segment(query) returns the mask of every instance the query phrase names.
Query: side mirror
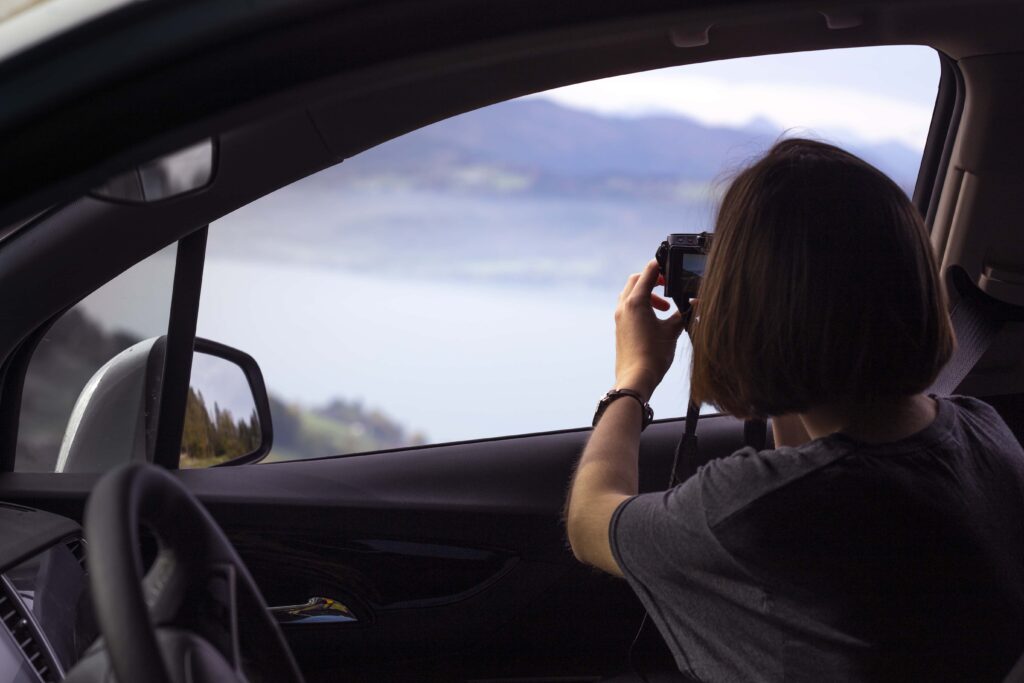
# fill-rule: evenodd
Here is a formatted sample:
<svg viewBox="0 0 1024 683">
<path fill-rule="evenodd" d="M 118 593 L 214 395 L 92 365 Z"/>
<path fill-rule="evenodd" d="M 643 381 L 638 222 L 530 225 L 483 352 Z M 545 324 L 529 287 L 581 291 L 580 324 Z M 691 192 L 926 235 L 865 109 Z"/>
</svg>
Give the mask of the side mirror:
<svg viewBox="0 0 1024 683">
<path fill-rule="evenodd" d="M 269 398 L 259 366 L 253 357 L 239 350 L 210 340 L 196 338 L 184 424 L 179 467 L 184 469 L 258 462 L 271 451 L 273 435 Z"/>
<path fill-rule="evenodd" d="M 56 466 L 56 472 L 103 472 L 131 461 L 153 462 L 157 423 L 160 410 L 161 384 L 167 337 L 162 336 L 141 341 L 118 354 L 96 372 L 80 393 L 66 428 Z M 181 467 L 198 467 L 255 462 L 268 454 L 273 443 L 269 401 L 257 362 L 248 354 L 216 342 L 197 337 L 183 430 Z"/>
</svg>

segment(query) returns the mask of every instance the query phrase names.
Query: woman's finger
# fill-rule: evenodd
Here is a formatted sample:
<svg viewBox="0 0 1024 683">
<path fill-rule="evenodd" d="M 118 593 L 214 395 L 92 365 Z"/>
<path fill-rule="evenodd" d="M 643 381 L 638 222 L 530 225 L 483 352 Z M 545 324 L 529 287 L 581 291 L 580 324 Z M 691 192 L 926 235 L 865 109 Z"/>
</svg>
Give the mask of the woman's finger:
<svg viewBox="0 0 1024 683">
<path fill-rule="evenodd" d="M 650 298 L 651 304 L 655 309 L 662 311 L 668 311 L 671 306 L 669 302 L 658 295 L 651 292 Z"/>
<path fill-rule="evenodd" d="M 652 259 L 648 263 L 635 282 L 632 293 L 635 296 L 644 298 L 653 291 L 659 275 L 659 268 L 656 260 Z"/>
<path fill-rule="evenodd" d="M 686 318 L 681 311 L 677 310 L 672 315 L 665 319 L 665 323 L 672 325 L 676 335 L 680 335 L 685 329 L 686 323 Z"/>
<path fill-rule="evenodd" d="M 633 290 L 637 281 L 641 274 L 639 273 L 634 273 L 628 277 L 626 284 L 619 297 L 620 301 L 630 294 Z"/>
</svg>

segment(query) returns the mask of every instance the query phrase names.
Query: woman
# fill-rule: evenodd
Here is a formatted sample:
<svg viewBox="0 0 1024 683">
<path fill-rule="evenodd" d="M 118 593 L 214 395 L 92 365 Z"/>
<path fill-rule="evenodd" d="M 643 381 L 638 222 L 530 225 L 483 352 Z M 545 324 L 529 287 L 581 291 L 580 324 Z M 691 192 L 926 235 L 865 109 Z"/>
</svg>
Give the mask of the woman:
<svg viewBox="0 0 1024 683">
<path fill-rule="evenodd" d="M 608 402 L 577 468 L 566 511 L 570 544 L 579 560 L 627 578 L 660 630 L 682 671 L 706 681 L 1001 680 L 1024 648 L 1024 452 L 993 409 L 971 397 L 935 398 L 924 393 L 951 354 L 954 343 L 939 277 L 921 219 L 903 192 L 880 171 L 838 148 L 806 140 L 783 140 L 736 178 L 723 199 L 693 324 L 693 396 L 737 417 L 772 416 L 775 450 L 744 450 L 709 464 L 671 491 L 636 495 L 639 439 L 645 404 L 671 364 L 682 323 L 678 314 L 660 321 L 651 308 L 669 308 L 653 291 L 659 279 L 655 261 L 627 281 L 616 312 L 616 389 L 629 390 Z"/>
</svg>

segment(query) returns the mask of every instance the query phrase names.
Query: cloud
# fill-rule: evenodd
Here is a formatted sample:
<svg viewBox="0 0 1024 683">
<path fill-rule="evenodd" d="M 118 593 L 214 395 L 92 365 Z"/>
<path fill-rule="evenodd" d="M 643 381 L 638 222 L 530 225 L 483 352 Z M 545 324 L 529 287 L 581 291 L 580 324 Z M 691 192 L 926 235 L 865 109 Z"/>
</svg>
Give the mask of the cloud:
<svg viewBox="0 0 1024 683">
<path fill-rule="evenodd" d="M 707 125 L 741 127 L 749 125 L 758 119 L 765 119 L 782 129 L 798 129 L 843 143 L 856 142 L 878 143 L 896 141 L 916 149 L 923 149 L 932 112 L 931 103 L 922 104 L 846 86 L 763 82 L 731 82 L 724 79 L 683 73 L 679 70 L 664 70 L 587 82 L 552 90 L 535 96 L 553 100 L 564 105 L 608 115 L 633 116 L 657 114 L 684 115 Z"/>
</svg>

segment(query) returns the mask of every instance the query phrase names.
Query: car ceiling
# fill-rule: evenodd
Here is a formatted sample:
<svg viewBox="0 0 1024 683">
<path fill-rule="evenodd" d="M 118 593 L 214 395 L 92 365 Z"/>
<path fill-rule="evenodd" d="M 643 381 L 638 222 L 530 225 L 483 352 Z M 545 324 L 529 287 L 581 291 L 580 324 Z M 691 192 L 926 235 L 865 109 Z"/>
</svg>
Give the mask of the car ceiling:
<svg viewBox="0 0 1024 683">
<path fill-rule="evenodd" d="M 11 298 L 0 304 L 0 358 L 6 358 L 29 332 L 127 267 L 191 231 L 271 191 L 392 138 L 438 120 L 499 101 L 579 81 L 687 63 L 782 52 L 888 44 L 929 44 L 958 61 L 968 88 L 961 137 L 956 142 L 932 237 L 947 265 L 962 262 L 977 276 L 994 248 L 1016 266 L 1024 257 L 1005 218 L 1024 201 L 1024 193 L 1015 192 L 1024 133 L 1016 123 L 1023 95 L 1021 57 L 1009 54 L 1024 49 L 1023 2 L 882 2 L 860 3 L 768 2 L 537 2 L 514 2 L 201 2 L 152 2 L 135 5 L 0 65 L 0 101 L 14 103 L 0 111 L 0 148 L 6 171 L 0 187 L 0 226 L 53 206 L 57 207 L 0 243 L 0 286 L 6 291 L 34 291 L 34 297 Z M 218 166 L 214 182 L 203 191 L 150 205 L 118 204 L 84 194 L 114 173 L 209 136 L 218 140 Z"/>
</svg>

